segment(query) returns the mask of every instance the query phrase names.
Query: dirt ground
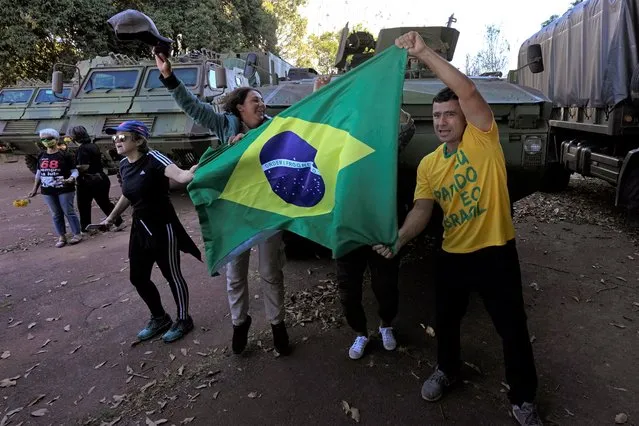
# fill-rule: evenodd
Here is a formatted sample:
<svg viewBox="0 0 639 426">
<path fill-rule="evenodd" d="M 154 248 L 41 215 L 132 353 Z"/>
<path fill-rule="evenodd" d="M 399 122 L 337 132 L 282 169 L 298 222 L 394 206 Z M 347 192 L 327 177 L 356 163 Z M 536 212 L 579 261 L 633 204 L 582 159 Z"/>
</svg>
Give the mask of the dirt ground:
<svg viewBox="0 0 639 426">
<path fill-rule="evenodd" d="M 353 362 L 346 354 L 354 336 L 341 318 L 330 259 L 290 259 L 286 266 L 287 322 L 295 351 L 288 357 L 273 356 L 270 329 L 266 323 L 254 258 L 251 270 L 251 313 L 254 319 L 248 351 L 239 357 L 230 352 L 231 327 L 223 277 L 209 278 L 204 264 L 182 255 L 183 270 L 190 289 L 190 310 L 197 328 L 183 340 L 168 345 L 158 340 L 132 346 L 137 332 L 145 323 L 149 314 L 129 282 L 127 258 L 128 231 L 91 235 L 78 245 L 55 249 L 51 219 L 40 195 L 24 208 L 13 207 L 12 200 L 25 196 L 32 184 L 32 175 L 20 162 L 0 166 L 0 425 L 86 424 L 91 425 L 159 424 L 236 425 L 328 424 L 407 425 L 413 424 L 514 425 L 508 413 L 501 345 L 480 300 L 474 296 L 462 327 L 464 382 L 435 404 L 420 399 L 420 387 L 435 362 L 435 340 L 424 332 L 433 318 L 432 246 L 426 238 L 414 246 L 404 259 L 401 272 L 399 314 L 395 325 L 400 346 L 395 352 L 385 352 L 376 334 L 363 359 Z M 515 204 L 516 222 L 527 312 L 539 379 L 538 406 L 546 424 L 585 425 L 613 424 L 620 413 L 627 415 L 626 424 L 639 424 L 639 249 L 636 236 L 612 208 L 613 188 L 595 181 L 574 178 L 568 191 L 561 195 L 536 194 Z M 177 191 L 173 198 L 183 223 L 201 247 L 198 222 L 188 196 Z M 157 268 L 153 274 L 168 312 L 175 314 L 175 304 Z M 371 331 L 377 328 L 376 303 L 367 287 L 365 304 Z M 117 181 L 112 177 L 112 198 L 120 195 Z M 94 207 L 95 221 L 103 215 Z"/>
</svg>

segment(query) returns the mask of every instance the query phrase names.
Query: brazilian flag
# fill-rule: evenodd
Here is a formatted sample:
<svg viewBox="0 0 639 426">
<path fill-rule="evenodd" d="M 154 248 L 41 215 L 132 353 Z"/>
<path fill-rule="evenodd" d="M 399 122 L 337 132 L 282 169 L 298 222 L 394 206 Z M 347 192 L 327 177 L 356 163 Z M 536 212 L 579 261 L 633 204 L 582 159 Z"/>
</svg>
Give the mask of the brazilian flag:
<svg viewBox="0 0 639 426">
<path fill-rule="evenodd" d="M 393 246 L 397 243 L 397 227 L 396 198 L 399 118 L 407 52 L 392 45 L 371 59 L 252 130 L 237 144 L 217 150 L 210 149 L 205 152 L 188 190 L 196 208 L 201 226 L 209 272 L 216 276 L 218 269 L 237 255 L 280 230 L 288 230 L 331 249 L 334 257 L 339 257 L 360 246 L 381 243 Z"/>
</svg>

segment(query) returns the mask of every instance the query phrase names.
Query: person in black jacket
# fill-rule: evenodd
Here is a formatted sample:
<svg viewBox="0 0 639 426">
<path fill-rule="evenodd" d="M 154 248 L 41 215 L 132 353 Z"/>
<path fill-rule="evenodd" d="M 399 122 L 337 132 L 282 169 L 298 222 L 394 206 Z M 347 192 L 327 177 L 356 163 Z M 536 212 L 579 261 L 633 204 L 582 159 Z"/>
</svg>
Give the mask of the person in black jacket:
<svg viewBox="0 0 639 426">
<path fill-rule="evenodd" d="M 120 172 L 122 180 L 122 195 L 115 207 L 102 224 L 109 225 L 127 208 L 132 204 L 133 210 L 129 247 L 130 279 L 151 312 L 151 318 L 146 326 L 138 334 L 138 340 L 148 340 L 163 332 L 162 339 L 166 342 L 172 342 L 181 338 L 193 329 L 193 321 L 188 313 L 189 299 L 188 287 L 180 269 L 180 251 L 190 254 L 201 261 L 201 253 L 183 227 L 171 202 L 169 195 L 169 178 L 181 184 L 188 184 L 192 179 L 197 165 L 188 170 L 182 170 L 169 159 L 158 151 L 148 149 L 147 141 L 149 132 L 145 124 L 139 121 L 125 121 L 117 127 L 106 130 L 107 134 L 114 134 L 113 138 L 118 154 L 125 156 L 120 163 Z M 177 319 L 174 323 L 163 307 L 159 293 L 150 276 L 155 262 L 170 285 L 177 307 Z"/>
<path fill-rule="evenodd" d="M 105 215 L 109 215 L 112 211 L 115 205 L 109 200 L 110 180 L 103 170 L 101 154 L 98 146 L 93 143 L 85 127 L 81 126 L 75 126 L 70 130 L 69 134 L 74 141 L 80 145 L 76 154 L 76 166 L 79 172 L 79 176 L 77 182 L 77 200 L 81 226 L 82 230 L 86 233 L 86 228 L 91 222 L 91 212 L 92 202 L 94 199 Z M 121 217 L 117 216 L 114 220 L 115 230 L 119 232 L 125 225 Z"/>
</svg>

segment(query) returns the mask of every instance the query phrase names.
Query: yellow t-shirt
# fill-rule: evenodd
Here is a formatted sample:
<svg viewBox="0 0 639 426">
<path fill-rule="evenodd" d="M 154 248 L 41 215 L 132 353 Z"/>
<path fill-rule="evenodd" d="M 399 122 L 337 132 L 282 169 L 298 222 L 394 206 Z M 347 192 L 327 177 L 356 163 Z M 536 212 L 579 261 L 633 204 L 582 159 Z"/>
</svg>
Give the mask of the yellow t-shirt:
<svg viewBox="0 0 639 426">
<path fill-rule="evenodd" d="M 444 214 L 443 222 L 444 230 L 443 250 L 452 253 L 468 253 L 490 246 L 499 246 L 514 238 L 515 232 L 511 217 L 505 161 L 499 138 L 497 123 L 493 120 L 491 128 L 487 133 L 468 123 L 456 152 L 448 154 L 444 143 L 430 154 L 423 158 L 417 170 L 417 182 L 414 199 L 433 199 L 441 206 Z"/>
</svg>

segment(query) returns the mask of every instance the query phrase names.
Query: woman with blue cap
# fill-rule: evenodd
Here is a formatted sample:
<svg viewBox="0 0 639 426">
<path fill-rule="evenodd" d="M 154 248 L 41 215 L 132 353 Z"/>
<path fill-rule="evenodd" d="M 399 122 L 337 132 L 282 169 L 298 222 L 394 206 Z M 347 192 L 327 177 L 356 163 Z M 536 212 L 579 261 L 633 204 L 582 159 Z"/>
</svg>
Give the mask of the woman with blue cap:
<svg viewBox="0 0 639 426">
<path fill-rule="evenodd" d="M 192 179 L 197 165 L 188 170 L 183 170 L 178 167 L 167 157 L 158 151 L 149 149 L 147 140 L 149 131 L 145 124 L 139 121 L 125 121 L 115 128 L 108 128 L 105 133 L 114 135 L 113 140 L 117 153 L 125 157 L 120 161 L 120 173 L 122 181 L 122 195 L 115 207 L 102 224 L 110 225 L 132 204 L 133 210 L 129 249 L 130 279 L 151 312 L 151 318 L 146 327 L 139 332 L 137 337 L 141 340 L 148 340 L 163 332 L 162 339 L 168 343 L 179 339 L 193 329 L 193 321 L 188 313 L 189 299 L 188 287 L 180 269 L 180 251 L 191 254 L 201 261 L 200 251 L 184 229 L 170 200 L 169 193 L 169 178 L 181 184 L 188 184 Z M 169 314 L 163 308 L 159 292 L 151 279 L 152 267 L 156 263 L 169 284 L 177 306 L 177 318 L 174 323 Z"/>
</svg>

